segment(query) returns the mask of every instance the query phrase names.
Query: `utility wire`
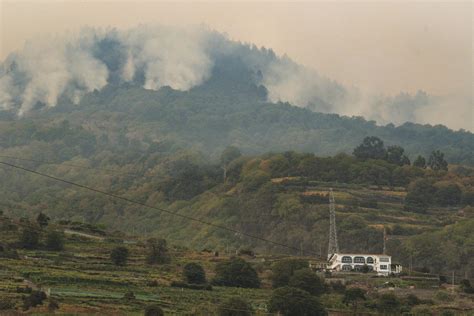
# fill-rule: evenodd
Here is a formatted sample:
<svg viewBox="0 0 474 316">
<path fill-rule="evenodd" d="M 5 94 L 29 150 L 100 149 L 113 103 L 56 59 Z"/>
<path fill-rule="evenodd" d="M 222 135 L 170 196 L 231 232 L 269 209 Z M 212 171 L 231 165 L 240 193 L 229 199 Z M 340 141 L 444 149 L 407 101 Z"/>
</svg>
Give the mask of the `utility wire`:
<svg viewBox="0 0 474 316">
<path fill-rule="evenodd" d="M 162 208 L 157 207 L 117 195 L 98 189 L 59 178 L 9 163 L 0 161 L 0 164 L 16 169 L 24 171 L 67 184 L 97 193 L 105 195 L 112 198 L 121 200 L 131 204 L 134 204 L 153 209 L 165 213 L 177 216 L 188 220 L 197 222 L 206 225 L 238 234 L 278 246 L 297 251 L 318 256 L 317 254 L 309 251 L 304 251 L 300 248 L 288 245 L 261 237 L 250 234 L 222 225 L 216 224 L 186 215 L 175 212 Z"/>
</svg>

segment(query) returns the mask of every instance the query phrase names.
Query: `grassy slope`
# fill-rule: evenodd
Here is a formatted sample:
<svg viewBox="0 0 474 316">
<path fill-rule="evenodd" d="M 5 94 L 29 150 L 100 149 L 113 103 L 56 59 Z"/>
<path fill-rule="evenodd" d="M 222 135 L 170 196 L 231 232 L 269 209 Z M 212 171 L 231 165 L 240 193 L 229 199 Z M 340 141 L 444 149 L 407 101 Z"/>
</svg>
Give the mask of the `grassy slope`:
<svg viewBox="0 0 474 316">
<path fill-rule="evenodd" d="M 225 260 L 226 256 L 215 257 L 210 253 L 197 253 L 174 248 L 171 252 L 173 259 L 171 264 L 150 266 L 145 264 L 144 246 L 139 239 L 129 238 L 126 244 L 131 254 L 127 265 L 123 267 L 114 266 L 109 259 L 110 250 L 120 244 L 111 235 L 104 239 L 98 239 L 68 234 L 66 250 L 62 252 L 54 252 L 43 250 L 19 250 L 20 259 L 0 259 L 1 269 L 0 298 L 13 298 L 20 303 L 21 294 L 15 293 L 17 287 L 22 287 L 29 283 L 51 291 L 51 295 L 59 300 L 61 311 L 67 313 L 104 313 L 112 315 L 123 314 L 142 314 L 145 306 L 151 303 L 157 303 L 169 312 L 192 314 L 194 310 L 214 305 L 230 296 L 238 295 L 247 298 L 258 311 L 267 300 L 271 291 L 267 288 L 257 290 L 217 287 L 210 291 L 201 291 L 169 287 L 170 282 L 181 280 L 181 267 L 188 261 L 198 261 L 203 265 L 210 279 L 213 274 L 213 267 L 218 261 Z M 1 231 L 1 242 L 16 242 L 18 231 Z M 128 301 L 123 299 L 124 294 L 130 291 L 135 294 L 136 299 Z M 158 286 L 148 286 L 149 282 L 154 280 L 158 281 Z M 38 307 L 37 312 L 46 311 L 46 307 Z"/>
<path fill-rule="evenodd" d="M 466 220 L 474 217 L 474 209 L 466 208 L 464 213 L 458 212 L 459 208 L 453 209 L 449 207 L 444 208 L 440 207 L 429 209 L 425 214 L 403 211 L 405 193 L 405 188 L 395 188 L 359 185 L 354 184 L 348 185 L 337 183 L 311 182 L 307 186 L 291 185 L 291 180 L 283 183 L 278 179 L 273 179 L 273 185 L 277 188 L 280 197 L 290 193 L 302 196 L 306 196 L 314 194 L 327 194 L 331 186 L 334 190 L 337 207 L 337 219 L 338 226 L 353 216 L 361 217 L 368 226 L 380 231 L 379 240 L 374 241 L 379 252 L 382 248 L 382 232 L 383 226 L 392 229 L 398 226 L 406 230 L 412 230 L 410 234 L 399 235 L 396 232 L 389 237 L 393 239 L 402 239 L 418 233 L 438 230 L 447 225 Z M 177 225 L 181 220 L 168 216 L 158 218 L 153 225 L 160 227 L 161 233 L 166 236 L 173 236 L 177 242 L 183 241 L 194 246 L 222 247 L 222 240 L 208 238 L 214 235 L 208 233 L 214 229 L 193 223 L 185 222 Z M 189 202 L 176 206 L 180 211 L 196 217 L 205 216 L 215 222 L 228 220 L 225 213 L 221 216 L 222 204 L 217 203 L 220 199 L 232 197 L 239 198 L 235 190 L 231 189 L 226 191 L 213 190 L 213 193 L 206 193 Z M 318 238 L 323 245 L 323 251 L 327 242 L 328 204 L 319 204 L 304 203 L 299 212 L 312 212 L 316 218 L 321 218 L 315 221 L 314 226 L 304 233 L 314 232 L 312 239 Z M 352 205 L 354 200 L 363 201 L 376 201 L 377 205 L 372 207 Z M 269 238 L 270 233 L 267 229 L 276 218 L 270 218 L 259 232 Z M 319 248 L 319 244 L 306 243 L 304 248 L 316 252 Z M 350 244 L 340 244 L 341 248 L 347 251 L 355 251 Z M 285 221 L 291 222 L 291 214 L 286 216 Z M 262 251 L 266 244 L 256 244 Z M 246 218 L 239 218 L 236 222 L 245 222 Z M 345 231 L 340 228 L 339 233 L 344 237 Z M 233 243 L 233 236 L 225 236 Z M 192 229 L 194 233 L 191 237 L 188 233 Z M 288 239 L 281 238 L 286 244 Z M 282 236 L 287 232 L 280 231 Z M 150 224 L 155 220 L 151 217 Z M 296 178 L 294 182 L 300 182 Z M 162 220 L 164 224 L 160 224 Z"/>
<path fill-rule="evenodd" d="M 216 258 L 213 254 L 204 252 L 194 252 L 180 248 L 172 248 L 171 252 L 173 259 L 170 264 L 150 266 L 144 263 L 144 250 L 142 239 L 126 236 L 124 240 L 131 253 L 128 265 L 123 267 L 117 267 L 111 264 L 108 255 L 111 249 L 119 244 L 118 239 L 124 236 L 109 234 L 103 238 L 96 238 L 67 234 L 66 250 L 62 252 L 54 252 L 42 250 L 19 250 L 20 259 L 0 259 L 0 300 L 7 298 L 16 300 L 18 309 L 21 305 L 21 294 L 16 293 L 16 288 L 28 285 L 50 291 L 52 297 L 59 301 L 60 308 L 59 312 L 67 314 L 73 313 L 119 315 L 141 315 L 146 304 L 157 303 L 169 314 L 213 314 L 217 305 L 227 297 L 240 296 L 251 302 L 258 315 L 265 315 L 265 307 L 271 294 L 269 275 L 271 264 L 284 257 L 275 256 L 271 257 L 258 256 L 254 259 L 248 258 L 258 270 L 263 284 L 261 289 L 249 289 L 214 287 L 212 291 L 205 291 L 175 288 L 168 286 L 172 280 L 181 280 L 181 268 L 188 261 L 200 262 L 206 270 L 208 279 L 212 278 L 216 262 L 227 259 L 225 255 Z M 404 280 L 397 278 L 373 278 L 369 275 L 347 274 L 332 277 L 341 278 L 354 285 L 365 288 L 372 299 L 379 293 L 383 293 L 388 290 L 380 286 L 388 281 L 395 284 L 395 293 L 402 296 L 412 293 L 424 299 L 433 299 L 435 305 L 431 306 L 435 311 L 445 308 L 455 308 L 461 310 L 468 310 L 474 308 L 471 297 L 459 293 L 451 295 L 437 288 L 437 283 L 429 280 Z M 323 294 L 322 301 L 329 310 L 348 310 L 342 302 L 340 293 Z M 5 244 L 14 243 L 17 239 L 22 223 L 15 223 L 12 229 L 1 229 L 0 240 Z M 34 314 L 48 313 L 46 305 L 32 309 Z M 134 292 L 136 298 L 132 301 L 123 299 L 124 294 L 130 291 Z M 159 286 L 148 286 L 151 280 L 156 280 Z M 0 224 L 10 223 L 10 220 L 3 217 Z M 53 225 L 57 230 L 65 227 Z M 440 291 L 445 294 L 439 296 Z M 448 294 L 449 301 L 445 301 Z"/>
</svg>

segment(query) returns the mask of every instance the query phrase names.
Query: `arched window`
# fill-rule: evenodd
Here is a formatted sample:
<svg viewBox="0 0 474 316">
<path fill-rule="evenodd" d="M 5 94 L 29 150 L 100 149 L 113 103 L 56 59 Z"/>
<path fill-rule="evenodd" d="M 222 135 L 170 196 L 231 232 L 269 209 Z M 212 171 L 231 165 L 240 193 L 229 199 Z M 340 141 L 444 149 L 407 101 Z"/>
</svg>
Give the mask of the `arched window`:
<svg viewBox="0 0 474 316">
<path fill-rule="evenodd" d="M 359 272 L 362 271 L 363 271 L 364 266 L 362 265 L 355 265 L 354 268 L 354 270 Z"/>
<path fill-rule="evenodd" d="M 342 265 L 342 271 L 351 271 L 352 269 L 351 265 L 349 265 L 345 264 L 347 265 Z"/>
<path fill-rule="evenodd" d="M 354 257 L 354 263 L 365 263 L 365 261 L 364 257 L 357 256 L 359 257 Z"/>
<path fill-rule="evenodd" d="M 342 262 L 345 263 L 352 263 L 352 258 L 349 256 L 343 256 L 342 258 Z"/>
<path fill-rule="evenodd" d="M 374 259 L 371 257 L 367 257 L 366 262 L 368 264 L 373 264 L 374 263 Z"/>
</svg>

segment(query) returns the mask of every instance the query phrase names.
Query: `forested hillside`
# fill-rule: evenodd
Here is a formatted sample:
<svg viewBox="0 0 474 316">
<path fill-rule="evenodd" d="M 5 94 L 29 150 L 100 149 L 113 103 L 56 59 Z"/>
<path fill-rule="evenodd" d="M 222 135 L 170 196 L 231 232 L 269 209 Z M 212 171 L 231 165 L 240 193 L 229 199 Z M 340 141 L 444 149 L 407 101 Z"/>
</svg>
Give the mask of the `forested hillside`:
<svg viewBox="0 0 474 316">
<path fill-rule="evenodd" d="M 96 153 L 107 147 L 114 151 L 124 151 L 145 152 L 159 145 L 195 150 L 215 159 L 226 146 L 235 145 L 248 155 L 273 151 L 277 152 L 291 150 L 314 153 L 324 156 L 350 152 L 366 136 L 373 135 L 381 138 L 389 145 L 402 145 L 410 159 L 414 159 L 418 155 L 428 156 L 433 150 L 440 150 L 446 154 L 447 162 L 474 165 L 474 134 L 464 131 L 455 132 L 443 126 L 425 126 L 409 123 L 396 127 L 392 125 L 378 126 L 372 121 L 367 121 L 360 117 L 352 118 L 314 112 L 284 103 L 269 103 L 265 101 L 266 88 L 249 83 L 248 78 L 251 74 L 227 75 L 216 73 L 208 82 L 187 92 L 178 91 L 168 88 L 153 91 L 130 85 L 111 86 L 85 96 L 77 107 L 66 100 L 53 109 L 31 113 L 28 118 L 15 119 L 6 111 L 0 123 L 2 149 L 10 149 L 14 146 L 28 144 L 33 140 L 39 142 L 60 141 L 65 131 L 61 130 L 61 121 L 67 121 L 68 125 L 62 128 L 78 128 L 82 130 L 79 142 L 88 142 L 89 154 Z M 73 152 L 66 158 L 73 158 Z M 66 146 L 75 146 L 75 142 Z"/>
<path fill-rule="evenodd" d="M 93 131 L 62 121 L 54 122 L 48 128 L 26 123 L 23 128 L 15 130 L 14 138 L 4 137 L 11 146 L 1 151 L 2 160 L 133 200 L 137 202 L 175 212 L 290 246 L 316 256 L 325 257 L 328 231 L 328 189 L 335 188 L 341 248 L 346 251 L 382 252 L 382 227 L 386 227 L 391 237 L 387 247 L 397 260 L 407 265 L 411 257 L 415 267 L 443 273 L 454 267 L 472 274 L 472 231 L 464 229 L 472 225 L 474 199 L 473 168 L 452 165 L 449 170 L 442 152 L 436 151 L 425 157 L 418 157 L 411 163 L 404 148 L 397 146 L 386 146 L 379 138 L 369 137 L 353 150 L 353 155 L 341 154 L 331 157 L 318 157 L 311 153 L 286 152 L 244 156 L 237 147 L 228 147 L 213 161 L 207 153 L 184 149 L 170 141 L 154 142 L 146 148 L 142 142 L 130 140 L 118 131 L 111 142 L 107 136 L 96 136 Z M 2 208 L 6 214 L 18 217 L 32 217 L 42 211 L 57 220 L 75 221 L 106 225 L 110 229 L 119 229 L 151 236 L 162 236 L 176 243 L 199 249 L 237 249 L 249 247 L 264 252 L 287 253 L 288 249 L 270 245 L 242 235 L 201 224 L 142 205 L 131 204 L 3 165 L 0 170 L 2 201 Z M 435 235 L 444 247 L 439 251 L 416 256 L 419 251 L 429 251 L 424 246 Z M 444 237 L 448 231 L 455 232 L 456 240 Z"/>
<path fill-rule="evenodd" d="M 379 126 L 360 117 L 350 117 L 314 112 L 329 107 L 327 93 L 338 95 L 339 87 L 335 82 L 305 109 L 290 104 L 269 102 L 271 90 L 258 79 L 262 74 L 235 54 L 217 56 L 208 79 L 187 89 L 177 90 L 167 86 L 145 90 L 141 76 L 124 83 L 111 72 L 108 84 L 83 95 L 78 105 L 65 95 L 60 95 L 54 107 L 38 101 L 20 118 L 11 110 L 0 112 L 0 160 L 15 164 L 146 204 L 193 217 L 325 256 L 328 220 L 327 191 L 334 188 L 338 205 L 338 221 L 342 249 L 349 251 L 380 252 L 382 248 L 382 225 L 386 226 L 393 238 L 388 245 L 396 259 L 406 264 L 411 255 L 415 265 L 438 272 L 455 266 L 466 272 L 472 264 L 464 258 L 472 258 L 471 233 L 463 228 L 472 216 L 473 192 L 474 134 L 464 131 L 452 131 L 445 127 L 413 124 Z M 250 247 L 267 252 L 285 252 L 246 237 L 196 223 L 149 208 L 123 202 L 3 165 L 0 169 L 1 209 L 11 217 L 31 217 L 43 211 L 56 220 L 82 221 L 151 236 L 163 236 L 178 244 L 186 244 L 196 249 L 211 248 L 215 249 Z M 443 251 L 438 261 L 415 257 L 419 244 L 434 236 L 444 242 L 446 251 L 455 251 L 449 263 Z M 450 226 L 459 236 L 456 244 L 443 237 L 449 230 Z M 263 51 L 268 60 L 281 61 L 270 51 Z M 243 48 L 261 57 L 260 50 Z M 115 60 L 106 54 L 100 58 L 109 61 Z M 13 62 L 9 74 L 17 71 Z"/>
<path fill-rule="evenodd" d="M 378 136 L 388 145 L 402 145 L 410 159 L 420 155 L 428 156 L 433 150 L 442 150 L 450 163 L 474 164 L 474 135 L 462 130 L 456 132 L 440 125 L 434 126 L 406 123 L 397 127 L 391 123 L 383 127 L 361 117 L 347 117 L 330 113 L 357 113 L 361 102 L 350 90 L 339 83 L 324 77 L 284 56 L 277 56 L 272 50 L 229 40 L 225 35 L 201 28 L 193 32 L 163 27 L 152 28 L 142 27 L 123 32 L 114 29 L 103 32 L 96 30 L 85 30 L 76 38 L 57 42 L 63 49 L 44 46 L 39 57 L 29 51 L 42 43 L 33 43 L 23 50 L 10 55 L 0 66 L 0 149 L 37 142 L 61 141 L 63 131 L 71 138 L 79 134 L 60 129 L 61 121 L 68 121 L 67 127 L 83 129 L 80 138 L 82 154 L 91 155 L 103 150 L 144 152 L 157 145 L 195 150 L 215 159 L 227 145 L 236 145 L 246 154 L 257 154 L 293 150 L 327 156 L 343 152 L 348 153 L 366 136 Z M 373 111 L 394 114 L 379 121 L 399 124 L 409 121 L 415 111 L 430 104 L 433 97 L 419 91 L 415 96 L 405 95 L 396 99 L 378 100 L 376 106 L 367 101 L 364 107 L 374 107 Z M 182 38 L 189 46 L 171 45 L 175 38 Z M 59 72 L 64 75 L 65 81 L 60 83 L 54 75 Z M 51 63 L 49 54 L 60 57 L 55 63 Z M 368 117 L 381 117 L 382 113 L 369 113 Z M 71 159 L 77 153 L 70 151 L 66 158 Z M 82 67 L 72 67 L 76 62 Z M 76 145 L 74 141 L 66 146 Z"/>
</svg>

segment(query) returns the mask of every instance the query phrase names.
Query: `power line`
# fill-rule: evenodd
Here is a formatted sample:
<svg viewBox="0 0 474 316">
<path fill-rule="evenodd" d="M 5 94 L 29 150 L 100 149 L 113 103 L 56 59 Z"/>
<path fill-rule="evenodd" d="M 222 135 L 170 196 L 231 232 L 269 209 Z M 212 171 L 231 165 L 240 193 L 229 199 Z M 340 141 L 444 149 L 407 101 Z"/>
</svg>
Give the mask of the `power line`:
<svg viewBox="0 0 474 316">
<path fill-rule="evenodd" d="M 12 164 L 6 162 L 0 161 L 0 164 L 16 169 L 21 170 L 54 180 L 97 193 L 105 195 L 112 198 L 118 199 L 124 201 L 128 203 L 134 204 L 153 209 L 161 212 L 173 215 L 183 218 L 187 220 L 193 221 L 223 230 L 229 231 L 238 234 L 275 245 L 300 252 L 302 249 L 288 245 L 261 237 L 250 234 L 228 227 L 222 225 L 216 224 L 186 215 L 150 205 L 137 201 L 120 196 L 104 191 L 84 185 L 52 176 L 26 168 Z M 304 253 L 311 254 L 317 256 L 317 254 L 310 251 L 304 251 Z"/>
</svg>

